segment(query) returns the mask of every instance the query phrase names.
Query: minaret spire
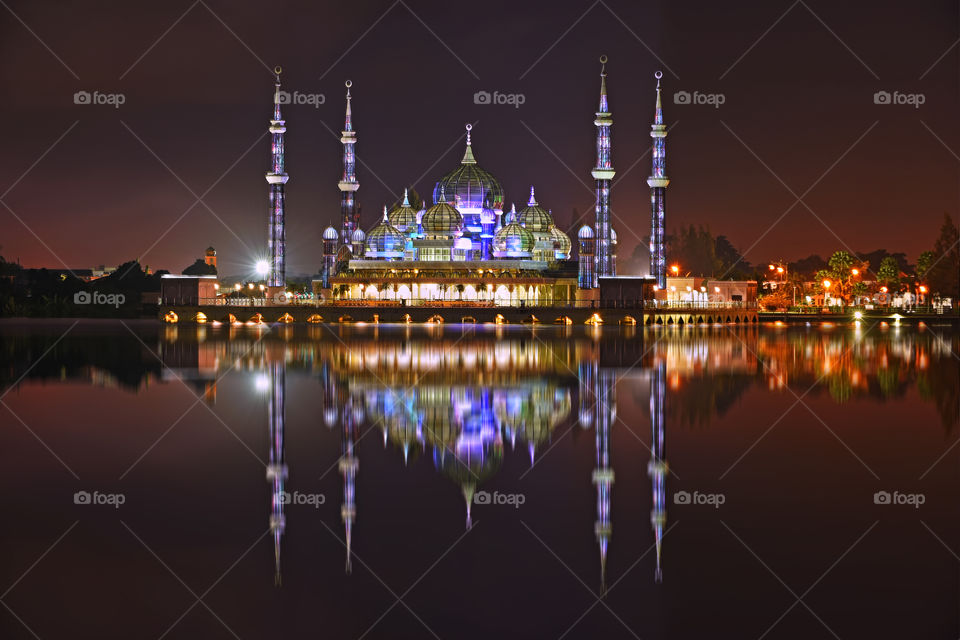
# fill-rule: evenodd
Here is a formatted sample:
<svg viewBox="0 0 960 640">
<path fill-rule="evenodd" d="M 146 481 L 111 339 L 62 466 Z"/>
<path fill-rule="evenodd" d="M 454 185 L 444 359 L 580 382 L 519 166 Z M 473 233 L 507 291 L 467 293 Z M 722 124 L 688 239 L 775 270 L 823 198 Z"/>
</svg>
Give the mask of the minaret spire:
<svg viewBox="0 0 960 640">
<path fill-rule="evenodd" d="M 343 171 L 342 178 L 338 185 L 341 192 L 341 233 L 340 240 L 341 246 L 350 244 L 353 232 L 359 226 L 359 214 L 356 202 L 356 192 L 359 186 L 356 176 L 356 158 L 355 153 L 356 133 L 353 129 L 351 95 L 352 80 L 345 81 L 346 93 L 345 123 L 341 138 L 341 142 L 343 146 Z"/>
<path fill-rule="evenodd" d="M 275 567 L 275 585 L 281 585 L 280 561 L 281 539 L 285 529 L 285 517 L 282 509 L 286 501 L 284 486 L 288 471 L 284 458 L 285 404 L 285 365 L 281 361 L 270 364 L 269 377 L 268 421 L 270 440 L 269 462 L 266 471 L 266 476 L 272 487 L 270 529 L 273 535 Z"/>
<path fill-rule="evenodd" d="M 651 189 L 651 200 L 652 204 L 651 219 L 650 254 L 650 276 L 656 279 L 656 285 L 663 291 L 666 287 L 665 224 L 665 195 L 669 180 L 665 173 L 665 139 L 667 132 L 663 119 L 660 82 L 663 72 L 657 71 L 655 75 L 657 82 L 655 115 L 650 134 L 653 139 L 652 158 L 652 172 L 647 181 Z"/>
<path fill-rule="evenodd" d="M 269 128 L 272 138 L 272 161 L 271 170 L 266 173 L 266 180 L 269 185 L 270 215 L 268 229 L 268 249 L 270 260 L 267 285 L 272 288 L 285 288 L 285 185 L 289 178 L 285 171 L 284 144 L 285 122 L 282 118 L 281 109 L 280 75 L 283 70 L 277 65 L 275 73 L 274 114 Z"/>
<path fill-rule="evenodd" d="M 665 481 L 668 470 L 668 465 L 664 458 L 664 449 L 665 431 L 664 424 L 666 364 L 662 361 L 654 365 L 651 381 L 650 403 L 652 438 L 651 459 L 648 466 L 648 473 L 651 479 L 653 498 L 653 508 L 651 512 L 651 525 L 654 531 L 656 550 L 655 582 L 662 582 L 661 555 L 666 514 Z"/>
<path fill-rule="evenodd" d="M 599 107 L 594 123 L 597 128 L 596 149 L 597 161 L 591 173 L 596 182 L 596 203 L 595 207 L 596 221 L 595 229 L 596 233 L 595 249 L 596 253 L 596 268 L 594 272 L 594 287 L 598 287 L 598 277 L 617 275 L 613 257 L 610 200 L 610 186 L 615 173 L 612 163 L 612 150 L 611 129 L 613 122 L 608 103 L 605 66 L 608 60 L 607 56 L 603 54 L 600 58 L 601 66 L 601 85 Z"/>
<path fill-rule="evenodd" d="M 606 568 L 610 537 L 612 532 L 612 519 L 611 498 L 614 473 L 611 462 L 610 437 L 616 412 L 615 401 L 615 378 L 607 371 L 599 370 L 594 377 L 596 403 L 595 407 L 596 465 L 592 476 L 592 480 L 597 489 L 597 520 L 595 524 L 595 534 L 600 548 L 601 576 L 601 597 L 606 591 Z"/>
<path fill-rule="evenodd" d="M 465 124 L 466 134 L 466 148 L 461 164 L 476 164 L 476 160 L 473 153 L 471 141 L 471 136 L 472 124 Z"/>
<path fill-rule="evenodd" d="M 343 453 L 338 465 L 343 478 L 343 503 L 341 507 L 341 516 L 344 523 L 346 544 L 346 557 L 345 572 L 349 575 L 352 571 L 352 541 L 353 525 L 356 517 L 355 482 L 358 465 L 358 458 L 355 452 L 355 427 L 353 415 L 352 399 L 350 399 L 343 415 L 343 439 L 342 443 Z"/>
</svg>

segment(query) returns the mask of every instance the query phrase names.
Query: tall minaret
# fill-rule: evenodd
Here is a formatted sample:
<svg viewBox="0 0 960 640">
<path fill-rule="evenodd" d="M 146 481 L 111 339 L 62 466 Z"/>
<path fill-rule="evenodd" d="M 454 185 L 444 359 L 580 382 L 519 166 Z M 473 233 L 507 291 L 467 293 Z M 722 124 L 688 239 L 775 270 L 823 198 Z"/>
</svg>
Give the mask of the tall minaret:
<svg viewBox="0 0 960 640">
<path fill-rule="evenodd" d="M 347 89 L 346 98 L 345 124 L 342 133 L 341 142 L 343 146 L 343 173 L 342 178 L 338 185 L 341 192 L 341 210 L 342 216 L 341 239 L 341 245 L 349 245 L 352 240 L 353 231 L 357 229 L 359 224 L 359 217 L 356 202 L 356 192 L 359 186 L 356 176 L 356 158 L 355 154 L 356 134 L 353 130 L 350 87 L 352 86 L 352 81 L 348 80 L 344 83 Z"/>
<path fill-rule="evenodd" d="M 597 488 L 597 520 L 595 524 L 595 534 L 600 548 L 601 570 L 601 596 L 606 592 L 606 566 L 609 542 L 612 530 L 611 496 L 614 479 L 614 471 L 611 464 L 610 445 L 611 432 L 616 415 L 615 396 L 616 375 L 608 370 L 598 370 L 595 377 L 596 419 L 595 423 L 596 447 L 596 465 L 592 479 Z"/>
<path fill-rule="evenodd" d="M 647 181 L 651 189 L 652 214 L 651 218 L 650 255 L 650 276 L 656 279 L 657 286 L 662 290 L 666 288 L 665 221 L 665 194 L 669 181 L 665 173 L 665 139 L 667 132 L 663 120 L 660 83 L 662 72 L 658 70 L 655 75 L 657 80 L 655 116 L 650 135 L 653 139 L 652 158 L 652 173 Z"/>
<path fill-rule="evenodd" d="M 284 459 L 285 401 L 285 364 L 281 362 L 270 363 L 269 378 L 268 420 L 270 442 L 269 462 L 266 471 L 266 476 L 272 487 L 270 527 L 274 543 L 275 575 L 275 584 L 279 585 L 281 580 L 280 565 L 280 549 L 281 539 L 285 529 L 285 517 L 283 511 L 283 506 L 287 500 L 284 489 L 284 485 L 288 472 Z"/>
<path fill-rule="evenodd" d="M 268 250 L 270 257 L 268 280 L 268 287 L 285 288 L 285 196 L 284 192 L 288 177 L 285 171 L 284 144 L 285 122 L 282 118 L 280 104 L 281 104 L 280 79 L 281 67 L 277 66 L 275 72 L 274 112 L 269 129 L 272 136 L 272 166 L 270 171 L 266 173 L 266 180 L 270 186 L 270 207 L 268 231 Z"/>
<path fill-rule="evenodd" d="M 597 137 L 596 141 L 597 163 L 591 174 L 596 181 L 596 222 L 595 226 L 596 236 L 596 266 L 593 287 L 598 287 L 597 277 L 615 275 L 615 267 L 612 256 L 610 197 L 610 186 L 615 173 L 612 163 L 611 150 L 611 128 L 613 121 L 608 105 L 605 66 L 608 57 L 604 55 L 600 59 L 601 65 L 601 85 L 599 107 L 594 123 L 597 128 Z"/>
<path fill-rule="evenodd" d="M 648 473 L 651 479 L 652 489 L 652 497 L 651 525 L 655 534 L 656 557 L 655 582 L 662 582 L 661 556 L 664 527 L 666 520 L 665 479 L 669 468 L 664 458 L 664 442 L 665 438 L 664 415 L 665 389 L 665 362 L 654 363 L 651 381 L 650 404 L 652 435 L 651 459 L 648 465 Z"/>
</svg>

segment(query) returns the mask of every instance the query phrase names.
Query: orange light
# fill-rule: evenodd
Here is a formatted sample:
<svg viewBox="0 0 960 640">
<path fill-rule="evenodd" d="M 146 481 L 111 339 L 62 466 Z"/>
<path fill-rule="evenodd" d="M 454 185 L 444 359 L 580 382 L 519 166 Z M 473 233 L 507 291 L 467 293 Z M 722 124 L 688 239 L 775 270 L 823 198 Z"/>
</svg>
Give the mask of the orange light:
<svg viewBox="0 0 960 640">
<path fill-rule="evenodd" d="M 854 267 L 851 271 L 852 275 L 856 276 L 859 275 L 859 270 L 855 268 Z"/>
<path fill-rule="evenodd" d="M 925 293 L 927 292 L 927 288 L 925 286 L 921 285 L 920 288 L 919 287 L 921 293 Z"/>
<path fill-rule="evenodd" d="M 673 265 L 672 267 L 671 265 L 671 270 L 675 275 L 678 274 L 679 270 L 679 266 L 677 265 Z"/>
<path fill-rule="evenodd" d="M 881 287 L 881 292 L 883 293 L 887 293 L 888 289 L 886 286 L 882 286 L 884 287 Z"/>
<path fill-rule="evenodd" d="M 776 268 L 778 273 L 783 273 L 784 271 L 783 267 L 781 266 Z"/>
<path fill-rule="evenodd" d="M 769 267 L 769 268 L 772 272 L 775 268 L 773 264 L 770 264 Z"/>
<path fill-rule="evenodd" d="M 823 285 L 825 289 L 829 289 L 831 286 L 831 281 L 827 279 L 823 280 Z"/>
</svg>

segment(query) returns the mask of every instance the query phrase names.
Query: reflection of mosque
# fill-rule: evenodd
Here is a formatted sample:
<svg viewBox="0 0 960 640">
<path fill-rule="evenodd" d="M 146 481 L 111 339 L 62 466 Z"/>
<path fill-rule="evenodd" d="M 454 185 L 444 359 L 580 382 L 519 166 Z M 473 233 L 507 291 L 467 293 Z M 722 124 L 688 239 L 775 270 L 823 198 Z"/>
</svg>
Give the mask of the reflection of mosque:
<svg viewBox="0 0 960 640">
<path fill-rule="evenodd" d="M 599 547 L 601 586 L 605 590 L 607 560 L 612 530 L 611 496 L 614 481 L 611 434 L 617 421 L 616 388 L 619 370 L 601 367 L 596 359 L 581 361 L 575 387 L 560 378 L 526 377 L 486 370 L 475 379 L 465 376 L 451 384 L 448 376 L 431 377 L 427 371 L 421 373 L 422 382 L 404 387 L 387 385 L 376 375 L 377 363 L 370 363 L 369 376 L 342 374 L 335 361 L 325 361 L 318 370 L 324 391 L 323 420 L 328 428 L 340 427 L 341 455 L 338 466 L 342 479 L 343 497 L 340 510 L 345 534 L 347 574 L 351 572 L 354 526 L 357 515 L 356 475 L 359 467 L 358 441 L 362 438 L 361 425 L 381 431 L 383 447 L 391 446 L 402 454 L 405 466 L 413 456 L 430 461 L 437 470 L 460 488 L 465 504 L 466 528 L 472 526 L 472 505 L 477 488 L 499 471 L 506 451 L 523 453 L 532 467 L 537 453 L 548 447 L 555 429 L 569 418 L 576 417 L 582 429 L 594 428 L 596 447 L 595 467 L 591 479 L 596 488 L 596 519 L 594 530 Z M 284 529 L 284 482 L 288 474 L 283 455 L 284 432 L 285 365 L 282 361 L 269 364 L 268 417 L 270 448 L 267 476 L 272 486 L 270 526 L 274 541 L 277 584 L 280 580 L 280 544 Z M 653 437 L 648 471 L 652 481 L 653 507 L 651 515 L 656 551 L 656 582 L 661 580 L 660 559 L 665 519 L 665 478 L 668 467 L 663 459 L 665 363 L 658 363 L 651 377 L 650 405 Z M 404 348 L 403 344 L 378 344 L 379 358 L 391 363 Z M 432 361 L 429 347 L 416 357 Z M 515 352 L 510 359 L 518 365 L 523 357 Z M 505 346 L 487 342 L 492 350 Z M 473 354 L 482 358 L 483 348 Z"/>
</svg>

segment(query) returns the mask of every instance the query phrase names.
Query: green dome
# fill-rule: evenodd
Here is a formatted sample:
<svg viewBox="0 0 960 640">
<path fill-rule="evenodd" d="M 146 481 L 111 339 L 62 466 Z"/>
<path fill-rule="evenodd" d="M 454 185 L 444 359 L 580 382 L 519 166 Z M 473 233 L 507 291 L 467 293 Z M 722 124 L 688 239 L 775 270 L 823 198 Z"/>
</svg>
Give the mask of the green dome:
<svg viewBox="0 0 960 640">
<path fill-rule="evenodd" d="M 552 235 L 556 244 L 556 250 L 561 253 L 566 255 L 569 257 L 572 247 L 571 239 L 554 224 L 550 229 Z"/>
<path fill-rule="evenodd" d="M 407 189 L 405 189 L 403 202 L 388 213 L 388 217 L 389 223 L 399 231 L 405 233 L 416 230 L 417 223 L 416 219 L 417 215 L 410 205 Z"/>
<path fill-rule="evenodd" d="M 445 190 L 441 188 L 436 204 L 427 209 L 420 220 L 425 234 L 453 236 L 462 229 L 463 218 L 459 211 L 445 201 Z"/>
<path fill-rule="evenodd" d="M 548 211 L 539 206 L 535 198 L 533 185 L 531 188 L 530 198 L 527 206 L 522 209 L 518 215 L 518 222 L 531 232 L 549 232 L 554 223 L 552 217 Z"/>
<path fill-rule="evenodd" d="M 467 129 L 467 145 L 465 153 L 460 165 L 444 176 L 436 183 L 433 194 L 434 201 L 438 202 L 444 199 L 440 194 L 445 193 L 449 201 L 453 202 L 460 208 L 479 211 L 484 208 L 496 210 L 502 210 L 503 204 L 503 191 L 501 185 L 493 175 L 478 166 L 472 150 L 470 138 L 470 125 Z"/>
<path fill-rule="evenodd" d="M 496 257 L 521 257 L 517 254 L 528 254 L 532 251 L 535 241 L 532 233 L 523 227 L 518 222 L 513 222 L 500 229 L 494 236 L 494 252 Z"/>
<path fill-rule="evenodd" d="M 367 254 L 371 257 L 402 257 L 405 244 L 405 236 L 388 223 L 386 206 L 384 208 L 384 216 L 381 222 L 370 231 L 366 238 Z"/>
</svg>

